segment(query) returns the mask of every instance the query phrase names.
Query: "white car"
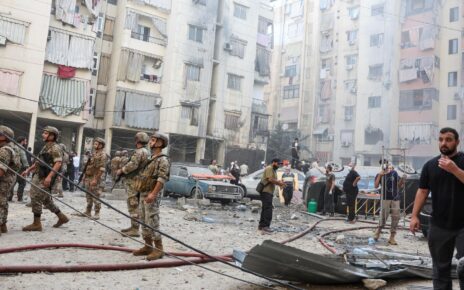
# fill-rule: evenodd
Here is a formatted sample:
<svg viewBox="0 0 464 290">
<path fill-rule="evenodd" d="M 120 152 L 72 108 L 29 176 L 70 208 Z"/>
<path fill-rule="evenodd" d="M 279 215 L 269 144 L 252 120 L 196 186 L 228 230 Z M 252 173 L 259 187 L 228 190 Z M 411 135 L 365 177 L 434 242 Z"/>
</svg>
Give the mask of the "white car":
<svg viewBox="0 0 464 290">
<path fill-rule="evenodd" d="M 261 169 L 259 170 L 254 172 L 246 176 L 241 178 L 241 184 L 246 188 L 245 197 L 256 198 L 260 196 L 258 192 L 257 193 L 256 188 L 262 177 L 264 170 L 265 169 Z M 295 169 L 291 169 L 291 173 L 297 174 L 298 178 L 298 191 L 302 191 L 304 183 L 305 177 L 304 173 Z M 278 178 L 283 174 L 284 170 L 284 168 L 279 168 L 277 171 Z"/>
</svg>

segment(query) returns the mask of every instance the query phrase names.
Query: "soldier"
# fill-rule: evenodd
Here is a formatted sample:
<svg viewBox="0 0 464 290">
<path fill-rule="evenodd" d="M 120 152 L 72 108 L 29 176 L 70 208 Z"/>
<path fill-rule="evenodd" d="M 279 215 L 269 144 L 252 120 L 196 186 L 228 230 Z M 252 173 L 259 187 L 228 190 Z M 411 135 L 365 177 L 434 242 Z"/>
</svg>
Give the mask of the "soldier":
<svg viewBox="0 0 464 290">
<path fill-rule="evenodd" d="M 128 151 L 127 150 L 123 150 L 121 153 L 122 157 L 121 155 L 120 168 L 121 168 L 125 166 L 129 161 Z M 142 131 L 141 133 L 143 133 Z M 147 136 L 148 138 L 148 135 Z"/>
<path fill-rule="evenodd" d="M 59 136 L 59 132 L 57 128 L 51 126 L 47 126 L 43 129 L 42 138 L 45 143 L 38 156 L 39 159 L 44 162 L 35 161 L 32 165 L 21 174 L 24 178 L 32 171 L 35 173 L 32 179 L 32 184 L 30 192 L 31 198 L 32 211 L 34 215 L 34 220 L 32 224 L 23 228 L 23 231 L 42 231 L 41 217 L 43 205 L 58 216 L 58 222 L 52 226 L 56 228 L 70 221 L 68 217 L 61 212 L 59 208 L 55 205 L 51 196 L 51 189 L 56 178 L 56 173 L 61 169 L 62 161 L 62 152 L 61 148 L 56 142 Z M 43 164 L 43 163 L 48 164 L 53 170 Z"/>
<path fill-rule="evenodd" d="M 102 178 L 106 170 L 106 162 L 107 156 L 103 149 L 104 149 L 105 145 L 105 141 L 101 138 L 98 137 L 94 139 L 93 146 L 94 151 L 88 162 L 84 175 L 83 183 L 86 190 L 92 193 L 99 198 L 104 187 L 104 180 Z M 93 218 L 93 219 L 98 220 L 100 217 L 101 202 L 97 200 L 87 193 L 86 196 L 87 201 L 87 205 L 85 213 L 85 217 L 86 216 L 90 217 L 93 204 L 95 204 L 94 208 L 95 212 Z"/>
<path fill-rule="evenodd" d="M 20 160 L 21 164 L 20 168 L 17 172 L 17 173 L 21 173 L 22 172 L 27 168 L 29 167 L 29 163 L 27 157 L 26 150 L 25 152 L 27 145 L 27 140 L 24 136 L 19 136 L 16 141 L 21 145 L 11 144 L 11 146 L 19 152 Z M 16 178 L 16 182 L 13 185 L 10 192 L 10 197 L 9 195 L 8 201 L 12 201 L 12 199 L 14 195 L 14 188 L 16 183 L 18 184 L 17 195 L 17 199 L 20 203 L 23 199 L 23 195 L 26 184 L 26 180 L 21 178 Z M 19 146 L 23 146 L 20 149 Z"/>
<path fill-rule="evenodd" d="M 21 166 L 21 160 L 20 162 L 19 152 L 11 145 L 13 145 L 9 139 L 14 138 L 14 134 L 13 130 L 8 127 L 4 126 L 0 126 L 0 235 L 7 232 L 8 201 L 7 201 L 9 193 L 16 181 L 16 175 L 7 167 L 10 167 L 14 170 L 19 170 Z"/>
<path fill-rule="evenodd" d="M 142 171 L 136 183 L 136 189 L 140 191 L 141 195 L 141 202 L 140 206 L 141 216 L 141 220 L 146 224 L 155 229 L 155 230 L 145 227 L 141 230 L 145 243 L 143 247 L 133 252 L 133 255 L 138 256 L 147 255 L 147 260 L 155 260 L 164 257 L 164 252 L 160 233 L 158 232 L 160 219 L 159 214 L 160 212 L 159 207 L 161 199 L 161 193 L 165 183 L 169 180 L 170 170 L 170 163 L 168 157 L 162 153 L 162 149 L 168 146 L 168 137 L 160 133 L 155 133 L 151 138 L 149 144 L 152 151 L 152 155 L 146 166 Z M 151 247 L 154 241 L 155 248 Z"/>
<path fill-rule="evenodd" d="M 57 194 L 58 197 L 62 198 L 64 197 L 63 192 L 63 180 L 61 176 L 57 176 L 55 181 L 52 187 L 51 193 L 53 194 Z M 59 145 L 61 149 L 63 155 L 62 156 L 62 165 L 60 171 L 61 174 L 66 175 L 67 169 L 67 165 L 69 162 L 69 156 L 65 149 L 67 149 L 65 144 L 61 143 Z"/>
<path fill-rule="evenodd" d="M 120 151 L 116 151 L 115 153 L 115 157 L 111 160 L 111 169 L 112 179 L 114 183 L 115 181 L 117 176 L 117 172 L 120 168 L 119 165 L 120 167 L 121 156 L 120 158 L 121 153 Z"/>
<path fill-rule="evenodd" d="M 146 146 L 149 140 L 149 136 L 144 132 L 138 132 L 135 136 L 136 150 L 132 155 L 129 161 L 122 168 L 118 170 L 117 175 L 125 175 L 125 183 L 126 191 L 128 195 L 127 202 L 128 210 L 131 217 L 138 219 L 139 217 L 139 193 L 134 188 L 133 180 L 144 164 L 147 160 L 150 154 Z M 130 236 L 135 237 L 139 237 L 139 224 L 131 220 L 131 227 L 122 230 L 122 232 Z"/>
</svg>

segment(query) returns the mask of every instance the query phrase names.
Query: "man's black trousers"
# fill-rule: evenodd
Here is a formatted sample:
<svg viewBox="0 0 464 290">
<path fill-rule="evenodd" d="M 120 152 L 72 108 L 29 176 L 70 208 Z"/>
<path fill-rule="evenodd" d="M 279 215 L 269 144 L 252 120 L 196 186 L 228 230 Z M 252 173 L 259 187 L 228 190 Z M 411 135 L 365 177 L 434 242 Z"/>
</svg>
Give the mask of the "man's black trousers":
<svg viewBox="0 0 464 290">
<path fill-rule="evenodd" d="M 265 192 L 264 192 L 260 194 L 262 205 L 261 215 L 258 228 L 261 229 L 266 227 L 270 227 L 271 221 L 272 221 L 273 207 L 272 203 L 273 201 L 273 194 Z"/>
</svg>

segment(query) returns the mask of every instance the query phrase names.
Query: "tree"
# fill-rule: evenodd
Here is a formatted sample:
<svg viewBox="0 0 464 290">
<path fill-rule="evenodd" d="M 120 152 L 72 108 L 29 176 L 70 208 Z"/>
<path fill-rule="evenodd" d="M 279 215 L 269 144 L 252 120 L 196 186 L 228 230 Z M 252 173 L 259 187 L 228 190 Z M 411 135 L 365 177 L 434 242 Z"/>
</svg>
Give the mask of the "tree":
<svg viewBox="0 0 464 290">
<path fill-rule="evenodd" d="M 273 131 L 271 129 L 270 133 L 267 146 L 266 162 L 268 165 L 273 158 L 278 158 L 282 160 L 291 160 L 291 145 L 294 139 L 298 138 L 300 142 L 305 140 L 309 138 L 309 135 L 302 135 L 300 130 L 284 130 L 281 123 L 279 121 Z M 300 145 L 300 150 L 310 152 L 309 147 Z"/>
</svg>

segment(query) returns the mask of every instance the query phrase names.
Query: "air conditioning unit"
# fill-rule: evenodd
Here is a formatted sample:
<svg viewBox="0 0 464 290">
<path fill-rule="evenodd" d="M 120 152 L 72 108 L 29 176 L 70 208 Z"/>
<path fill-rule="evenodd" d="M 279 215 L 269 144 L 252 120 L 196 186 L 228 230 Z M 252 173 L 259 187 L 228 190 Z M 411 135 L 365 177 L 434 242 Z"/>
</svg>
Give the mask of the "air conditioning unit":
<svg viewBox="0 0 464 290">
<path fill-rule="evenodd" d="M 346 66 L 346 70 L 352 70 L 353 69 L 353 65 L 351 64 L 347 65 Z"/>
<path fill-rule="evenodd" d="M 163 62 L 163 60 L 161 59 L 155 59 L 153 66 L 153 68 L 158 69 L 160 68 Z"/>
<path fill-rule="evenodd" d="M 160 107 L 162 103 L 162 98 L 155 98 L 155 106 L 156 106 Z"/>
<path fill-rule="evenodd" d="M 232 47 L 233 48 L 231 44 L 229 43 L 225 43 L 224 46 L 224 50 L 228 51 L 232 51 Z"/>
</svg>

